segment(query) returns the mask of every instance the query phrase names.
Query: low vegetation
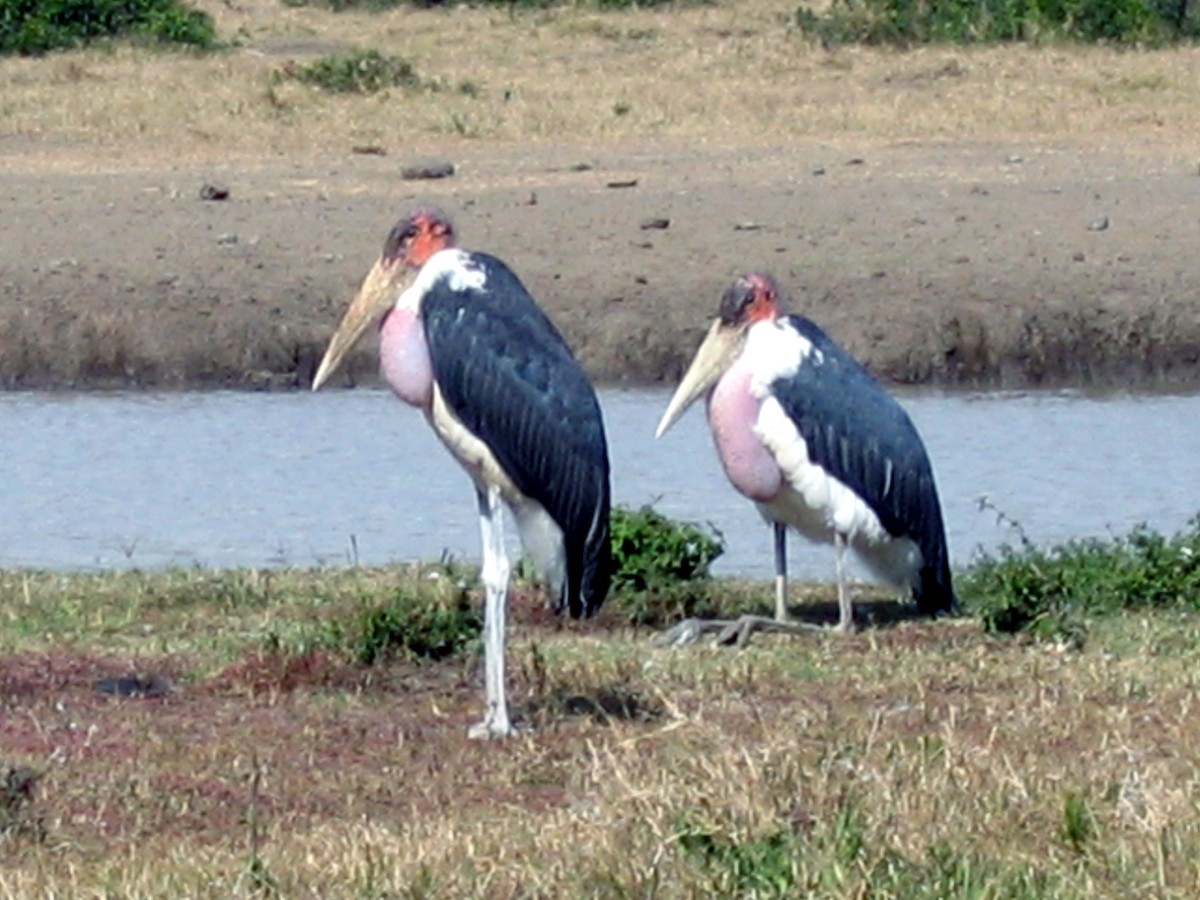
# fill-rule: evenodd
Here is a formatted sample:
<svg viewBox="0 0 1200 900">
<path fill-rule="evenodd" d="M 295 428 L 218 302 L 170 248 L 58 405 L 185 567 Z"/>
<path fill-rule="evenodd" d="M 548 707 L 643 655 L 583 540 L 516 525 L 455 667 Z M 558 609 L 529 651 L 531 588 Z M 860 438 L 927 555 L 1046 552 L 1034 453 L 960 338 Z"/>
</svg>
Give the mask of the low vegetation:
<svg viewBox="0 0 1200 900">
<path fill-rule="evenodd" d="M 711 566 L 724 550 L 723 538 L 714 527 L 704 528 L 694 523 L 674 521 L 649 505 L 635 510 L 619 506 L 612 512 L 611 537 L 615 572 L 612 584 L 614 591 L 655 591 L 688 581 L 709 579 Z"/>
<path fill-rule="evenodd" d="M 1159 43 L 1200 36 L 1200 15 L 1184 0 L 990 0 L 981 3 L 958 0 L 834 0 L 833 4 L 803 5 L 794 14 L 797 26 L 826 45 L 856 43 L 869 44 L 970 43 L 1063 40 L 1133 44 Z M 30 55 L 85 46 L 99 40 L 123 39 L 210 49 L 219 45 L 213 16 L 177 0 L 58 0 L 49 3 L 30 0 L 0 0 L 0 54 Z M 376 51 L 362 51 L 321 61 L 303 69 L 303 78 L 339 91 L 367 92 L 407 84 L 414 76 L 409 65 L 383 56 Z M 430 7 L 441 5 L 433 0 L 319 0 L 315 3 L 336 12 L 348 10 L 384 11 L 400 6 Z M 598 10 L 618 10 L 666 5 L 670 0 L 591 0 L 585 5 Z M 561 0 L 485 0 L 484 5 L 500 6 L 511 11 L 520 7 L 538 9 L 562 5 Z M 284 6 L 310 6 L 310 0 L 281 0 Z"/>
<path fill-rule="evenodd" d="M 718 602 L 710 578 L 710 566 L 724 551 L 723 539 L 717 530 L 694 523 L 673 521 L 648 505 L 636 510 L 616 508 L 612 518 L 612 543 L 615 571 L 611 604 L 617 616 L 629 624 L 655 627 L 690 616 L 716 615 Z"/>
<path fill-rule="evenodd" d="M 276 71 L 273 78 L 276 83 L 291 80 L 319 88 L 330 93 L 372 95 L 395 88 L 434 93 L 453 91 L 462 96 L 473 97 L 480 93 L 480 87 L 471 81 L 461 81 L 454 85 L 443 79 L 422 77 L 417 72 L 412 63 L 398 56 L 373 49 L 365 49 L 323 56 L 306 65 L 290 62 Z"/>
<path fill-rule="evenodd" d="M 320 58 L 309 64 L 292 66 L 283 70 L 281 75 L 334 92 L 344 92 L 368 94 L 395 87 L 420 87 L 421 81 L 411 63 L 397 56 L 384 54 L 376 49 L 344 54 L 336 54 Z"/>
<path fill-rule="evenodd" d="M 1019 547 L 1007 546 L 995 555 L 985 555 L 960 580 L 960 591 L 985 628 L 996 633 L 1026 632 L 1056 640 L 1082 641 L 1087 622 L 1097 617 L 1152 609 L 1193 613 L 1200 611 L 1200 517 L 1179 533 L 1168 537 L 1144 527 L 1108 540 L 1079 540 L 1048 548 L 1037 547 L 1022 531 Z"/>
<path fill-rule="evenodd" d="M 1054 41 L 1107 42 L 1121 44 L 1159 44 L 1200 36 L 1200 15 L 1190 10 L 1188 0 L 978 0 L 835 0 L 818 11 L 810 5 L 801 6 L 795 15 L 798 26 L 827 45 L 856 43 L 908 46 L 929 43 L 969 44 L 1019 41 L 1041 43 Z"/>
<path fill-rule="evenodd" d="M 148 43 L 184 45 L 201 49 L 211 49 L 218 45 L 215 24 L 211 15 L 175 0 L 0 0 L 0 55 L 9 54 L 33 55 L 55 50 L 77 48 L 102 39 L 126 38 Z"/>
</svg>

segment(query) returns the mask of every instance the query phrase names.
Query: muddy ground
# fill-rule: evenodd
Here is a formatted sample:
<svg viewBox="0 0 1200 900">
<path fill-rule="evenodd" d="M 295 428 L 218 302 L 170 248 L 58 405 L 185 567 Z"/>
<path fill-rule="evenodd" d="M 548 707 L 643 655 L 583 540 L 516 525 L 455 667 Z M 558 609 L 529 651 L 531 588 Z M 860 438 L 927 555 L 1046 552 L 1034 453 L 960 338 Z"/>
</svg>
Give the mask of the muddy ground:
<svg viewBox="0 0 1200 900">
<path fill-rule="evenodd" d="M 314 164 L 270 160 L 217 167 L 136 168 L 40 165 L 48 149 L 0 142 L 9 170 L 0 183 L 0 383 L 9 387 L 179 386 L 289 387 L 307 385 L 330 331 L 395 219 L 416 201 L 436 202 L 454 216 L 464 245 L 493 252 L 510 262 L 561 327 L 589 371 L 600 381 L 646 383 L 677 378 L 731 277 L 753 268 L 773 271 L 792 295 L 792 307 L 816 319 L 883 378 L 896 382 L 1007 387 L 1054 384 L 1200 384 L 1200 180 L 1196 160 L 1157 149 L 1150 138 L 1136 146 L 1000 143 L 804 146 L 651 146 L 588 150 L 577 147 L 490 147 L 469 143 L 452 155 L 455 175 L 436 181 L 403 180 L 401 155 L 350 154 Z M 362 347 L 340 380 L 370 381 L 376 369 L 370 346 Z M 200 199 L 210 182 L 229 188 L 225 200 Z"/>
</svg>

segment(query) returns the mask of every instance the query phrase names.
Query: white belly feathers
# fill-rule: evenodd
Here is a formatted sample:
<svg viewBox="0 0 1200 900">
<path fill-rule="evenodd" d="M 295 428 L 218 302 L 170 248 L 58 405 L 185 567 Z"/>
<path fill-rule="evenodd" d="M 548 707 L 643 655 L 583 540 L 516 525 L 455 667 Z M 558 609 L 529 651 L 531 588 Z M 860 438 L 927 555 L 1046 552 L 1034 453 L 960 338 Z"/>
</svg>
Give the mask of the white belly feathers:
<svg viewBox="0 0 1200 900">
<path fill-rule="evenodd" d="M 435 383 L 428 417 L 436 433 L 451 453 L 466 470 L 477 487 L 485 490 L 488 484 L 498 485 L 504 503 L 512 513 L 520 534 L 522 546 L 550 592 L 557 597 L 566 578 L 566 565 L 562 530 L 541 504 L 522 493 L 501 466 L 488 446 L 468 429 L 447 405 L 439 388 Z"/>
</svg>

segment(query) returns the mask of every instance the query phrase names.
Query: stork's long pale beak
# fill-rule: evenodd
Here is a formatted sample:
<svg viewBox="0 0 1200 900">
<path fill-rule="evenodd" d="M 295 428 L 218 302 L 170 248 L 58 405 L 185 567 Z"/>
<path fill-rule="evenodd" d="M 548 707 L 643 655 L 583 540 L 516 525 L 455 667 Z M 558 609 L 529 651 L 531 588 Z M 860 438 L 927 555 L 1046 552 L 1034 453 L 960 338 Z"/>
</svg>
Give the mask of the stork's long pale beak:
<svg viewBox="0 0 1200 900">
<path fill-rule="evenodd" d="M 382 256 L 372 267 L 366 276 L 356 296 L 347 309 L 331 339 L 312 383 L 312 391 L 318 390 L 337 369 L 370 325 L 395 303 L 401 292 L 409 286 L 415 278 L 416 272 L 402 262 L 389 263 Z"/>
<path fill-rule="evenodd" d="M 735 325 L 726 325 L 718 318 L 712 325 L 672 398 L 657 428 L 655 436 L 660 437 L 671 427 L 696 400 L 705 395 L 723 373 L 729 368 L 742 345 L 746 329 Z"/>
</svg>

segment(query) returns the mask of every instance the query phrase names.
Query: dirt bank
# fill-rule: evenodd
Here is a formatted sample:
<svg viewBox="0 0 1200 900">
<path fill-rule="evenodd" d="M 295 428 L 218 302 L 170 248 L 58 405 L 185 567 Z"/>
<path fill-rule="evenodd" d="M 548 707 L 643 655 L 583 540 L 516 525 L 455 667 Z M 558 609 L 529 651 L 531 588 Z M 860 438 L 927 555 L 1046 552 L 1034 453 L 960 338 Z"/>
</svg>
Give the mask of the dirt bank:
<svg viewBox="0 0 1200 900">
<path fill-rule="evenodd" d="M 600 381 L 650 382 L 677 377 L 730 278 L 749 269 L 772 270 L 793 296 L 793 307 L 820 322 L 879 375 L 891 381 L 979 385 L 1200 383 L 1200 263 L 1200 184 L 1195 161 L 1139 146 L 962 143 L 764 147 L 488 148 L 475 144 L 453 155 L 457 174 L 441 181 L 403 181 L 400 156 L 348 155 L 320 163 L 86 171 L 40 168 L 28 148 L 17 148 L 0 190 L 0 383 L 8 387 L 179 386 L 287 387 L 307 384 L 332 327 L 395 218 L 416 200 L 438 202 L 455 217 L 464 243 L 508 259 L 561 327 L 590 372 Z M 376 364 L 364 346 L 347 369 L 350 380 L 371 380 Z M 200 187 L 215 180 L 230 189 L 226 201 L 201 200 Z"/>
</svg>

